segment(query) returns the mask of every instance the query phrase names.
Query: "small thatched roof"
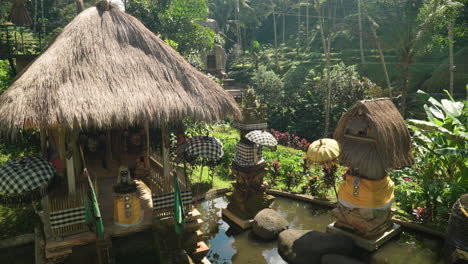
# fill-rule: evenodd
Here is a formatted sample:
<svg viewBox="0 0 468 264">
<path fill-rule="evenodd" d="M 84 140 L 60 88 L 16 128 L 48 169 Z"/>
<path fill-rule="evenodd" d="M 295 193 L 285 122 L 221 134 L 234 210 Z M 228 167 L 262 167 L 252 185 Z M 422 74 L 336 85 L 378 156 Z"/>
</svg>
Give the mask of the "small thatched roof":
<svg viewBox="0 0 468 264">
<path fill-rule="evenodd" d="M 200 121 L 214 121 L 229 117 L 240 117 L 240 111 L 234 99 L 219 85 L 193 67 L 167 44 L 150 31 L 137 19 L 115 8 L 106 8 L 102 1 L 96 7 L 92 7 L 82 12 L 69 24 L 44 53 L 19 75 L 8 90 L 0 96 L 0 132 L 10 133 L 19 128 L 62 125 L 66 127 L 72 127 L 76 124 L 84 128 L 102 128 L 125 127 L 138 124 L 148 121 L 152 124 L 159 125 L 188 118 Z"/>
<path fill-rule="evenodd" d="M 351 109 L 344 114 L 339 121 L 336 129 L 334 137 L 342 146 L 342 152 L 339 160 L 345 165 L 357 170 L 363 176 L 374 179 L 379 179 L 385 176 L 389 170 L 408 166 L 414 162 L 411 150 L 411 140 L 409 132 L 404 120 L 395 106 L 390 99 L 382 98 L 383 99 L 368 100 L 360 101 Z"/>
<path fill-rule="evenodd" d="M 10 11 L 9 20 L 14 24 L 20 26 L 28 26 L 32 24 L 32 19 L 28 11 L 25 6 L 25 4 L 26 0 L 14 0 Z"/>
</svg>

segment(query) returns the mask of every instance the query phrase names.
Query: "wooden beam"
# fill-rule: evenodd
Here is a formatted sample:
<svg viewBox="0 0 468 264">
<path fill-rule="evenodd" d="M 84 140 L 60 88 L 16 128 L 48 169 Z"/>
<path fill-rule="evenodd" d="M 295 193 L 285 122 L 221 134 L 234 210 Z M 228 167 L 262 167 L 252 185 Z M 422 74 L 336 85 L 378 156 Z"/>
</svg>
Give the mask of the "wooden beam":
<svg viewBox="0 0 468 264">
<path fill-rule="evenodd" d="M 145 162 L 146 169 L 147 167 L 147 170 L 150 166 L 149 157 L 150 159 L 150 142 L 149 127 L 149 123 L 147 120 L 145 123 L 146 145 Z"/>
<path fill-rule="evenodd" d="M 370 142 L 375 142 L 375 140 L 370 138 L 361 137 L 349 135 L 344 135 L 345 138 L 348 138 L 358 140 Z"/>
<path fill-rule="evenodd" d="M 169 179 L 170 175 L 171 168 L 170 167 L 170 153 L 169 144 L 170 146 L 169 137 L 169 131 L 167 126 L 164 126 L 161 128 L 162 132 L 162 146 L 163 166 L 163 175 L 164 179 Z"/>
<path fill-rule="evenodd" d="M 111 132 L 109 129 L 106 133 L 106 161 L 105 159 L 107 168 L 109 170 L 111 165 L 112 159 L 112 145 L 111 136 Z"/>
<path fill-rule="evenodd" d="M 75 174 L 74 157 L 72 153 L 72 152 L 69 153 L 72 155 L 67 156 L 66 161 L 67 180 L 68 186 L 68 190 L 69 194 L 74 195 L 76 194 L 76 185 Z"/>
<path fill-rule="evenodd" d="M 66 147 L 65 130 L 64 128 L 60 126 L 57 131 L 58 131 L 58 144 L 57 148 L 62 166 L 64 168 L 66 168 Z"/>
<path fill-rule="evenodd" d="M 48 159 L 47 146 L 47 133 L 46 128 L 42 127 L 40 129 L 40 133 L 41 151 L 44 158 Z"/>
<path fill-rule="evenodd" d="M 49 197 L 50 196 L 46 195 L 42 198 L 41 202 L 42 208 L 43 209 L 42 214 L 42 220 L 44 227 L 44 236 L 46 241 L 50 239 L 52 235 L 52 232 L 50 222 L 50 202 Z"/>
</svg>

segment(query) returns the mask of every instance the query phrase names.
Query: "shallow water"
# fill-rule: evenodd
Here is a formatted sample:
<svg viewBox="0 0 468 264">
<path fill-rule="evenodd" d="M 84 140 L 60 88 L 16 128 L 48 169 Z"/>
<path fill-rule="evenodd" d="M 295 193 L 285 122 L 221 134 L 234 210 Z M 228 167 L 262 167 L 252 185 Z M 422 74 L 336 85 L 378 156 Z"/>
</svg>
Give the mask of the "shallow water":
<svg viewBox="0 0 468 264">
<path fill-rule="evenodd" d="M 241 232 L 235 228 L 231 228 L 221 217 L 221 209 L 227 207 L 227 199 L 223 196 L 214 199 L 205 201 L 199 204 L 198 208 L 202 215 L 204 222 L 202 230 L 206 237 L 210 251 L 206 257 L 214 264 L 265 264 L 286 264 L 279 255 L 277 249 L 277 241 L 267 242 L 257 240 L 250 231 Z M 439 254 L 442 247 L 442 241 L 420 234 L 404 231 L 397 238 L 389 242 L 376 252 L 371 254 L 362 251 L 357 253 L 356 257 L 366 263 L 375 264 L 439 264 Z M 276 210 L 290 222 L 290 228 L 314 230 L 324 232 L 328 224 L 334 221 L 328 208 L 319 207 L 300 201 L 277 197 L 271 207 Z M 143 232 L 127 237 L 113 239 L 113 247 L 116 264 L 128 264 L 132 263 L 147 264 L 152 264 L 156 263 L 155 251 L 151 232 Z M 34 263 L 34 249 L 32 244 L 24 247 L 0 250 L 0 264 L 6 263 L 10 264 L 27 264 Z M 95 247 L 93 243 L 85 246 L 74 248 L 72 257 L 65 262 L 68 264 L 95 263 Z"/>
<path fill-rule="evenodd" d="M 228 223 L 222 219 L 221 209 L 227 207 L 227 199 L 223 196 L 203 202 L 197 207 L 203 216 L 204 223 L 202 229 L 208 241 L 207 243 L 210 248 L 207 258 L 214 264 L 242 264 L 246 263 L 265 264 L 281 264 L 286 263 L 279 255 L 277 249 L 277 241 L 268 242 L 260 241 L 253 236 L 251 231 L 241 232 L 235 228 L 230 227 Z M 363 251 L 357 253 L 356 257 L 367 263 L 378 264 L 390 263 L 395 264 L 436 264 L 441 246 L 441 241 L 416 235 L 403 231 L 397 238 L 389 242 L 376 252 L 371 254 Z M 277 197 L 271 207 L 277 211 L 289 221 L 291 229 L 304 229 L 324 232 L 328 224 L 332 223 L 334 220 L 330 213 L 329 209 L 314 206 L 304 202 Z"/>
</svg>

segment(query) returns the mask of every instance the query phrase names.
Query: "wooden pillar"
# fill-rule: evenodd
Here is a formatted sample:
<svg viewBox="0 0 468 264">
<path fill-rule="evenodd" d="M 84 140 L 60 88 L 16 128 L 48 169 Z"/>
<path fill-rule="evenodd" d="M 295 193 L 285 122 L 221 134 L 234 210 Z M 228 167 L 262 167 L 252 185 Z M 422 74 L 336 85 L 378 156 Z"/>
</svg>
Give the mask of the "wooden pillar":
<svg viewBox="0 0 468 264">
<path fill-rule="evenodd" d="M 111 136 L 111 132 L 109 129 L 106 133 L 106 165 L 108 170 L 109 170 L 111 165 L 112 159 L 112 145 Z"/>
<path fill-rule="evenodd" d="M 76 179 L 77 175 L 80 175 L 81 171 L 81 159 L 78 147 L 79 129 L 75 128 L 70 131 L 70 136 L 67 143 L 67 152 L 66 161 L 68 189 L 69 193 L 73 195 L 76 194 Z"/>
<path fill-rule="evenodd" d="M 146 168 L 148 169 L 150 166 L 149 160 L 150 156 L 150 142 L 149 127 L 149 123 L 147 120 L 145 123 L 146 145 L 146 148 L 145 163 Z"/>
<path fill-rule="evenodd" d="M 74 159 L 73 155 L 69 155 L 66 159 L 66 168 L 67 174 L 68 192 L 69 194 L 74 195 L 76 194 L 76 189 L 75 174 Z"/>
<path fill-rule="evenodd" d="M 40 134 L 41 150 L 43 157 L 43 158 L 48 159 L 47 150 L 47 138 L 46 129 L 43 127 L 41 127 L 40 130 Z"/>
<path fill-rule="evenodd" d="M 50 222 L 50 203 L 49 196 L 47 195 L 42 198 L 41 203 L 43 211 L 42 212 L 42 219 L 44 226 L 44 236 L 46 240 L 50 239 L 52 236 L 52 232 Z"/>
<path fill-rule="evenodd" d="M 163 175 L 165 180 L 169 179 L 171 170 L 170 167 L 170 153 L 169 144 L 170 146 L 169 137 L 169 132 L 168 127 L 165 125 L 161 128 L 162 132 L 162 145 L 163 171 Z"/>
<path fill-rule="evenodd" d="M 66 147 L 65 130 L 63 127 L 59 126 L 57 130 L 58 134 L 58 144 L 57 148 L 59 155 L 60 160 L 63 168 L 66 168 Z"/>
</svg>

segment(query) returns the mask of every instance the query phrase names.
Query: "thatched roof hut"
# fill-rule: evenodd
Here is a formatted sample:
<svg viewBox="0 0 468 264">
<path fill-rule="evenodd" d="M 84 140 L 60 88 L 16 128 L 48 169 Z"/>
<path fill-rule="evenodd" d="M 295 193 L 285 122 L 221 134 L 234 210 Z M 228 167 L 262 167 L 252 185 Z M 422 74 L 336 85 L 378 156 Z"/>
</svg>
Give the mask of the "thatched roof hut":
<svg viewBox="0 0 468 264">
<path fill-rule="evenodd" d="M 8 90 L 0 96 L 0 132 L 11 134 L 14 130 L 26 127 L 46 127 L 60 125 L 64 127 L 97 128 L 126 127 L 132 125 L 143 124 L 145 120 L 155 125 L 161 125 L 173 121 L 190 117 L 194 120 L 214 121 L 227 117 L 239 117 L 240 111 L 234 99 L 220 86 L 188 63 L 173 49 L 149 30 L 137 19 L 102 2 L 79 14 L 63 31 L 42 55 L 38 58 L 19 75 Z"/>
<path fill-rule="evenodd" d="M 411 140 L 409 132 L 404 120 L 395 106 L 390 99 L 382 98 L 383 99 L 368 100 L 360 101 L 351 109 L 346 112 L 341 118 L 335 131 L 334 137 L 342 145 L 342 152 L 339 160 L 345 165 L 350 167 L 357 171 L 363 176 L 372 179 L 380 179 L 384 177 L 389 170 L 409 166 L 414 162 L 411 150 Z"/>
</svg>

